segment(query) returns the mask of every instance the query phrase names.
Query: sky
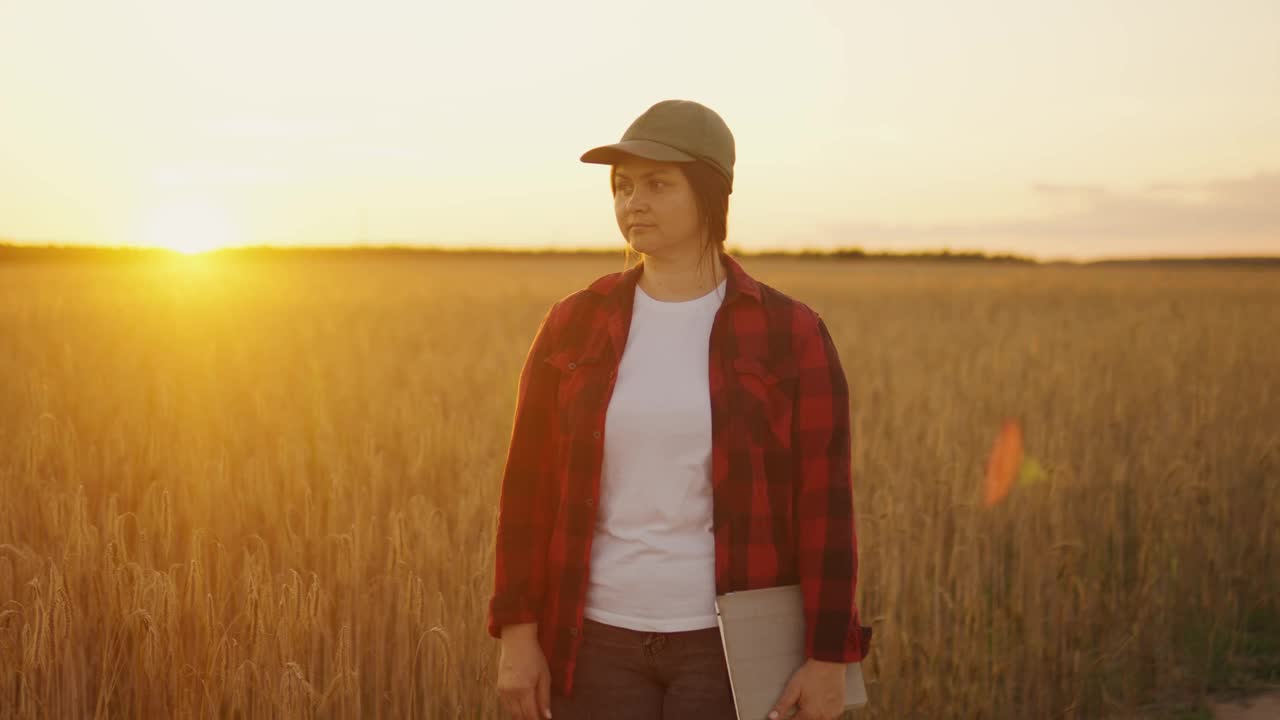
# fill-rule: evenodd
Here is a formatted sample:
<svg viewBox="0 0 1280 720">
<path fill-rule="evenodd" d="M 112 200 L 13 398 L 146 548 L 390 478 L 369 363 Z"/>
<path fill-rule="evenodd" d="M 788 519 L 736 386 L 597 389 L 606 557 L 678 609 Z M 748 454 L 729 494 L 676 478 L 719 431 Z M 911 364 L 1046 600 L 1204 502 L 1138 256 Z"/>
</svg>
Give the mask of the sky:
<svg viewBox="0 0 1280 720">
<path fill-rule="evenodd" d="M 0 0 L 0 237 L 12 242 L 168 246 L 382 244 L 622 248 L 604 166 L 579 163 L 582 151 L 618 140 L 633 119 L 662 98 L 693 99 L 715 109 L 734 132 L 737 150 L 728 243 L 747 250 L 852 247 L 904 251 L 947 248 L 1073 259 L 1147 255 L 1280 254 L 1280 3 L 1275 0 L 1077 0 L 1073 2 L 780 2 L 657 0 L 645 2 L 380 2 Z"/>
</svg>

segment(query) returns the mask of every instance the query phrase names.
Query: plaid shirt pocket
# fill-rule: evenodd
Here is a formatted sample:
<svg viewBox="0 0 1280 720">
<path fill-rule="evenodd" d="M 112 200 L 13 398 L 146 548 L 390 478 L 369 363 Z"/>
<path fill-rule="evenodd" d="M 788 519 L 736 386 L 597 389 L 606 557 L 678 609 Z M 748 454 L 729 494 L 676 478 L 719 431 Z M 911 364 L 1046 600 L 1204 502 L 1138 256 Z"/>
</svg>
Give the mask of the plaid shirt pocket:
<svg viewBox="0 0 1280 720">
<path fill-rule="evenodd" d="M 791 449 L 792 421 L 794 412 L 797 369 L 793 361 L 782 359 L 771 360 L 767 362 L 751 357 L 741 356 L 733 360 L 741 407 L 752 440 L 765 448 Z"/>
<path fill-rule="evenodd" d="M 556 399 L 557 409 L 562 430 L 567 433 L 587 422 L 595 421 L 592 411 L 600 409 L 593 404 L 599 399 L 598 395 L 609 378 L 609 368 L 601 356 L 584 355 L 580 350 L 557 350 L 544 361 L 561 372 Z"/>
</svg>

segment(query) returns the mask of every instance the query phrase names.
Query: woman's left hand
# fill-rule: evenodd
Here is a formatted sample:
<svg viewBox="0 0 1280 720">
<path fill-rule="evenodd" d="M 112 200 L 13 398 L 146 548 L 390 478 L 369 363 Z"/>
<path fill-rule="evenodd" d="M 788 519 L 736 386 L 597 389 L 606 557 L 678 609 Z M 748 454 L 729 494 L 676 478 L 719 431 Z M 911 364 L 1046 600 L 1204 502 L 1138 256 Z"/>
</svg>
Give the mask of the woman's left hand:
<svg viewBox="0 0 1280 720">
<path fill-rule="evenodd" d="M 846 667 L 844 663 L 822 661 L 809 658 L 791 677 L 781 696 L 768 716 L 772 720 L 787 718 L 791 709 L 798 706 L 799 712 L 793 720 L 835 720 L 843 711 L 844 703 Z"/>
</svg>

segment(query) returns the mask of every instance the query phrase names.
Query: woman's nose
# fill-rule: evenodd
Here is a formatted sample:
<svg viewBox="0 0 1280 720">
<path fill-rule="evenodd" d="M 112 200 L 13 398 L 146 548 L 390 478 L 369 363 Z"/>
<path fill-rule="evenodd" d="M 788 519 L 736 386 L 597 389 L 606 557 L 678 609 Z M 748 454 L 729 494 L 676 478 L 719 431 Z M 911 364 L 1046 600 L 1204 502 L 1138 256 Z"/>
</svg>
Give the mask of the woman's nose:
<svg viewBox="0 0 1280 720">
<path fill-rule="evenodd" d="M 642 209 L 647 207 L 647 199 L 643 198 L 641 193 L 638 189 L 632 191 L 627 197 L 626 202 L 626 206 L 629 210 L 640 208 Z"/>
</svg>

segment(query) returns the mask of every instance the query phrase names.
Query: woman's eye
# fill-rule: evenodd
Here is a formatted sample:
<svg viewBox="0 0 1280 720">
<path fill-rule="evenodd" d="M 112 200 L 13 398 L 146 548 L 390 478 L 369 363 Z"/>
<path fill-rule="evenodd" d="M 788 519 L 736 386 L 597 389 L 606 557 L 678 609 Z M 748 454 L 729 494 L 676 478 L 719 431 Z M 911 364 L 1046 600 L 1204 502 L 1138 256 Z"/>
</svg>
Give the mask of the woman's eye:
<svg viewBox="0 0 1280 720">
<path fill-rule="evenodd" d="M 656 180 L 651 182 L 651 186 L 655 191 L 666 185 L 661 181 Z"/>
</svg>

